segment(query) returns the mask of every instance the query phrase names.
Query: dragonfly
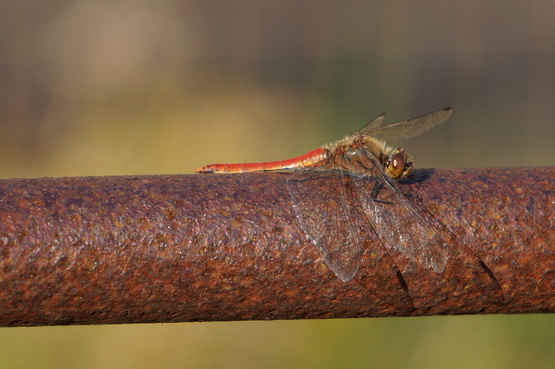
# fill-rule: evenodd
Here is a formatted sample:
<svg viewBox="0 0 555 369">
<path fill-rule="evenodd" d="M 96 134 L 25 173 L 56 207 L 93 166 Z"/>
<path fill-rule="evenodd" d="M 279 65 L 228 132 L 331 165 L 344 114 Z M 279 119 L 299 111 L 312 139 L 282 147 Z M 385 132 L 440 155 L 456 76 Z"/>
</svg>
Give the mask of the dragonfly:
<svg viewBox="0 0 555 369">
<path fill-rule="evenodd" d="M 386 252 L 390 267 L 409 296 L 417 286 L 403 277 L 418 268 L 423 267 L 437 274 L 438 284 L 450 259 L 458 259 L 461 270 L 461 281 L 471 271 L 482 279 L 483 284 L 493 284 L 500 289 L 497 279 L 482 260 L 463 243 L 458 250 L 449 245 L 462 243 L 454 241 L 454 235 L 440 222 L 429 215 L 425 216 L 397 186 L 398 182 L 410 176 L 414 167 L 414 159 L 402 148 L 392 148 L 387 142 L 395 142 L 421 134 L 446 121 L 454 110 L 449 107 L 414 118 L 383 126 L 385 114 L 381 114 L 353 134 L 294 158 L 269 162 L 212 164 L 196 169 L 196 173 L 297 172 L 287 182 L 296 216 L 301 228 L 317 249 L 327 266 L 345 283 L 356 277 L 365 247 L 360 241 L 362 229 L 371 229 Z M 327 195 L 337 206 L 315 209 L 322 194 L 314 192 L 314 181 L 321 179 L 323 172 L 333 174 L 328 177 Z M 360 223 L 354 215 L 359 210 L 363 212 L 366 220 Z M 407 224 L 411 225 L 410 231 L 402 227 Z"/>
<path fill-rule="evenodd" d="M 453 109 L 449 107 L 419 117 L 385 126 L 382 126 L 385 116 L 384 112 L 355 133 L 335 142 L 320 147 L 300 156 L 286 160 L 256 163 L 240 163 L 212 164 L 196 169 L 195 173 L 234 173 L 280 171 L 317 168 L 322 169 L 338 169 L 353 170 L 347 157 L 367 155 L 361 151 L 368 151 L 379 163 L 389 178 L 400 180 L 411 174 L 413 167 L 413 159 L 402 147 L 394 150 L 385 143 L 416 136 L 446 121 L 452 113 Z"/>
</svg>

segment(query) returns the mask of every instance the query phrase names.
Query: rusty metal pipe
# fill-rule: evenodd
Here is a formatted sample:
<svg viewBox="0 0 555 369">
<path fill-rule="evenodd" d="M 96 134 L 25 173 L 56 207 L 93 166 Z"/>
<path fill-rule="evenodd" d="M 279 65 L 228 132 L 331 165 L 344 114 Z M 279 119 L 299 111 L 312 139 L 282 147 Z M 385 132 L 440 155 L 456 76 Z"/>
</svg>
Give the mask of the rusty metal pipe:
<svg viewBox="0 0 555 369">
<path fill-rule="evenodd" d="M 253 174 L 14 179 L 0 179 L 0 326 L 24 326 L 264 319 L 289 319 L 447 314 L 555 312 L 555 167 L 543 168 L 473 169 L 441 169 L 416 171 L 414 180 L 398 185 L 407 198 L 426 209 L 425 219 L 433 219 L 445 226 L 445 247 L 450 249 L 445 270 L 437 271 L 417 267 L 382 245 L 374 233 L 360 230 L 364 249 L 356 277 L 345 283 L 333 273 L 299 225 L 286 184 L 289 174 L 277 173 Z M 325 202 L 329 185 L 324 174 L 322 180 L 313 181 L 314 190 Z M 319 212 L 328 205 L 313 204 Z M 365 216 L 355 211 L 352 217 Z"/>
</svg>

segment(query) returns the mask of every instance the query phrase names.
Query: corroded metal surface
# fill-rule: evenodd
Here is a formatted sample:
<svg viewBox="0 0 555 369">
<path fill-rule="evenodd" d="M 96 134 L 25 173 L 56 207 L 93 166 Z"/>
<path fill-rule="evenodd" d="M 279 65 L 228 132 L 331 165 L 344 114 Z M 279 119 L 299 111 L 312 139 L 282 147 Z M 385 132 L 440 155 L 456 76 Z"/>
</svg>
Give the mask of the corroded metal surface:
<svg viewBox="0 0 555 369">
<path fill-rule="evenodd" d="M 374 232 L 364 228 L 357 233 L 365 247 L 355 279 L 345 283 L 329 269 L 299 226 L 286 184 L 289 175 L 276 173 L 256 174 L 17 179 L 0 179 L 0 326 L 161 322 L 211 320 L 283 319 L 450 314 L 555 312 L 555 168 L 512 168 L 508 169 L 449 169 L 416 171 L 414 180 L 398 185 L 402 192 L 418 206 L 424 218 L 444 226 L 448 261 L 442 272 L 416 267 L 399 255 L 387 251 Z M 324 179 L 313 182 L 322 202 L 337 206 L 327 195 L 329 182 Z M 401 224 L 400 228 L 411 232 L 411 224 Z M 320 203 L 314 206 L 321 212 L 327 206 Z M 364 217 L 364 213 L 353 211 L 353 217 Z"/>
</svg>

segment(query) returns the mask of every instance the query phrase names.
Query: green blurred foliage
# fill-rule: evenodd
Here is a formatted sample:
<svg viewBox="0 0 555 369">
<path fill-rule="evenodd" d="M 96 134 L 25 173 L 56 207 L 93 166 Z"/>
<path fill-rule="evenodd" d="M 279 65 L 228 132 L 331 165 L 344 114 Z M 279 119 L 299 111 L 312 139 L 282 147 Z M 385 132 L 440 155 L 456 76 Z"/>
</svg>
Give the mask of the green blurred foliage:
<svg viewBox="0 0 555 369">
<path fill-rule="evenodd" d="M 456 110 L 449 122 L 402 145 L 415 157 L 417 167 L 553 165 L 555 128 L 555 22 L 551 22 L 555 5 L 548 1 L 497 1 L 475 0 L 462 2 L 418 1 L 335 2 L 331 1 L 230 2 L 220 1 L 130 1 L 56 0 L 40 3 L 25 0 L 0 4 L 0 177 L 185 173 L 208 163 L 274 160 L 295 156 L 354 131 L 385 110 L 390 123 L 452 105 Z M 316 367 L 445 368 L 546 368 L 554 366 L 554 319 L 549 315 L 365 319 L 316 321 L 209 323 L 0 329 L 0 367 L 5 368 L 184 368 Z"/>
</svg>

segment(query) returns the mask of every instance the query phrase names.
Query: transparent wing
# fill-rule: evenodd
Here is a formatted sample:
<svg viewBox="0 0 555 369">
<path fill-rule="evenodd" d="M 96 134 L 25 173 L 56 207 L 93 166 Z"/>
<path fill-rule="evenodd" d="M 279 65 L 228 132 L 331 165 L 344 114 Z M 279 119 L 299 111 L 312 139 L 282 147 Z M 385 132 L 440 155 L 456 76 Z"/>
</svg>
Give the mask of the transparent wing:
<svg viewBox="0 0 555 369">
<path fill-rule="evenodd" d="M 459 284 L 459 294 L 476 292 L 485 286 L 494 286 L 496 293 L 495 299 L 503 298 L 501 287 L 494 275 L 478 256 L 463 243 L 458 241 L 450 231 L 427 211 L 421 210 L 400 191 L 396 182 L 390 179 L 376 163 L 376 159 L 362 147 L 354 148 L 348 160 L 344 160 L 344 167 L 351 167 L 353 172 L 360 173 L 360 179 L 355 182 L 359 198 L 365 213 L 375 232 L 403 275 L 415 305 L 420 308 L 419 301 L 425 301 L 427 296 L 418 296 L 421 281 L 410 275 L 422 275 L 422 267 L 429 271 L 427 279 L 437 286 L 444 286 L 443 273 L 448 267 L 450 275 L 455 275 Z M 360 171 L 363 167 L 371 168 L 368 172 Z M 374 180 L 377 176 L 381 180 Z"/>
<path fill-rule="evenodd" d="M 418 135 L 446 121 L 452 113 L 453 109 L 451 108 L 447 108 L 434 112 L 408 120 L 395 123 L 382 127 L 374 125 L 373 123 L 377 118 L 357 132 L 357 134 L 367 135 L 386 142 L 394 142 Z M 383 113 L 381 116 L 383 122 Z"/>
<path fill-rule="evenodd" d="M 378 160 L 367 150 L 363 146 L 348 148 L 346 154 L 335 158 L 339 167 L 345 168 L 350 172 L 358 175 L 358 179 L 354 181 L 358 198 L 373 230 L 391 255 L 400 255 L 438 273 L 444 272 L 447 256 L 447 250 L 437 232 L 426 223 L 416 210 L 400 192 L 396 190 L 396 185 L 384 172 Z M 404 228 L 409 224 L 411 228 Z"/>
<path fill-rule="evenodd" d="M 346 282 L 354 278 L 359 268 L 361 256 L 364 251 L 359 242 L 359 236 L 353 227 L 348 224 L 352 219 L 345 205 L 347 187 L 350 183 L 342 183 L 342 177 L 334 171 L 300 171 L 287 180 L 287 184 L 291 197 L 294 210 L 301 228 L 311 242 L 317 249 L 327 266 L 342 280 Z M 323 175 L 327 184 L 325 193 L 315 193 L 315 188 L 321 187 L 315 185 L 315 181 L 322 181 Z"/>
<path fill-rule="evenodd" d="M 391 179 L 375 164 L 371 153 L 361 147 L 355 149 L 355 154 L 351 156 L 350 163 L 357 161 L 356 170 L 360 172 L 359 168 L 365 166 L 373 169 L 370 173 L 362 173 L 362 177 L 357 183 L 357 191 L 365 213 L 377 234 L 392 255 L 401 255 L 410 261 L 414 261 L 420 267 L 430 269 L 437 273 L 443 272 L 447 263 L 449 248 L 443 243 L 442 234 L 426 220 L 397 188 L 395 182 Z M 379 176 L 381 181 L 373 181 L 369 184 L 363 178 L 369 176 L 373 178 Z"/>
<path fill-rule="evenodd" d="M 382 113 L 382 114 L 378 116 L 365 125 L 365 126 L 356 132 L 353 135 L 364 134 L 364 132 L 373 131 L 379 129 L 383 123 L 383 122 L 385 118 L 385 113 Z"/>
<path fill-rule="evenodd" d="M 286 182 L 290 193 L 294 211 L 301 228 L 307 238 L 315 247 L 325 263 L 335 275 L 345 282 L 350 281 L 356 277 L 356 282 L 371 294 L 376 290 L 383 297 L 382 302 L 387 305 L 389 301 L 406 302 L 402 310 L 413 310 L 414 308 L 406 283 L 401 272 L 376 234 L 364 213 L 357 193 L 356 178 L 349 172 L 342 170 L 302 170 L 292 175 Z M 360 270 L 361 260 L 364 260 L 364 268 Z M 325 190 L 316 192 L 316 188 Z M 363 257 L 369 247 L 368 253 Z"/>
</svg>

